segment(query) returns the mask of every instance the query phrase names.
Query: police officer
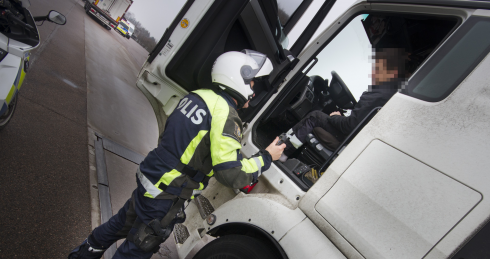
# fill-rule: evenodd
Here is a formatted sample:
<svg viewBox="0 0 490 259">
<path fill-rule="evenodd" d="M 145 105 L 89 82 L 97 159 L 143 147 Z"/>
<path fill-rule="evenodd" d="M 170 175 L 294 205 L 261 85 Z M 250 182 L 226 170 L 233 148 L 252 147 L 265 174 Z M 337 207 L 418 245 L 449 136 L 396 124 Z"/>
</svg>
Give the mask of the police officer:
<svg viewBox="0 0 490 259">
<path fill-rule="evenodd" d="M 271 161 L 279 159 L 286 144 L 276 146 L 278 137 L 266 149 L 261 151 L 257 157 L 243 158 L 241 153 L 242 123 L 237 113 L 237 109 L 246 108 L 254 94 L 253 89 L 254 82 L 267 77 L 272 70 L 272 63 L 264 54 L 249 50 L 239 52 L 227 52 L 218 57 L 212 68 L 212 81 L 217 90 L 203 89 L 194 91 L 183 98 L 168 119 L 158 147 L 149 153 L 136 172 L 137 188 L 133 191 L 132 196 L 120 210 L 109 221 L 94 229 L 85 241 L 71 252 L 68 258 L 100 258 L 106 249 L 119 239 L 126 238 L 125 242 L 119 247 L 113 258 L 149 258 L 159 249 L 159 245 L 169 236 L 175 223 L 179 222 L 178 212 L 185 200 L 191 199 L 196 192 L 204 189 L 210 177 L 215 176 L 220 183 L 231 188 L 241 188 L 253 182 L 270 167 Z"/>
</svg>

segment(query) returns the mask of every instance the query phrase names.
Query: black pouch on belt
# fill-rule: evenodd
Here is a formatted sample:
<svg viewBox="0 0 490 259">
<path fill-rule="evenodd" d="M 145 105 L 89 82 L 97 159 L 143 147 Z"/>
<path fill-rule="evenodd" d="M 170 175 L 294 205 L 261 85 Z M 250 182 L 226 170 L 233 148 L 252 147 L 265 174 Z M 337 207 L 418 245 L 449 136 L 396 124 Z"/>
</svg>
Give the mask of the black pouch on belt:
<svg viewBox="0 0 490 259">
<path fill-rule="evenodd" d="M 142 223 L 138 226 L 136 234 L 128 233 L 127 240 L 132 242 L 143 251 L 156 253 L 159 249 L 159 245 L 165 241 L 170 235 L 173 229 L 173 225 L 175 225 L 170 223 L 175 219 L 176 215 L 181 208 L 185 201 L 185 199 L 179 198 L 177 202 L 173 205 L 162 220 L 154 219 L 148 223 L 148 226 Z M 162 228 L 163 225 L 166 228 Z"/>
<path fill-rule="evenodd" d="M 166 228 L 162 228 L 159 220 L 155 219 L 148 223 L 148 226 L 142 223 L 139 227 L 136 233 L 132 237 L 128 236 L 128 240 L 129 239 L 138 247 L 142 250 L 146 252 L 151 252 L 156 253 L 159 249 L 159 245 L 165 241 L 170 235 L 173 229 Z"/>
</svg>

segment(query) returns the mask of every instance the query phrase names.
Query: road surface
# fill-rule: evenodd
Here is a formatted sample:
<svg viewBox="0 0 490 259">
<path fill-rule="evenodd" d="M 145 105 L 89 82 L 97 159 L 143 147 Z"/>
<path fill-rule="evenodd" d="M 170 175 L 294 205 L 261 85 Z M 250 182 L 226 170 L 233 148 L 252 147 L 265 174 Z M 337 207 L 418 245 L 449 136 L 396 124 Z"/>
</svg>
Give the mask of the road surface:
<svg viewBox="0 0 490 259">
<path fill-rule="evenodd" d="M 66 258 L 69 251 L 83 241 L 94 227 L 100 225 L 100 215 L 94 146 L 95 133 L 143 156 L 157 146 L 158 130 L 152 107 L 135 86 L 136 77 L 148 54 L 146 50 L 134 41 L 126 39 L 113 30 L 107 30 L 85 13 L 82 0 L 31 0 L 30 12 L 34 15 L 45 15 L 52 9 L 62 12 L 67 18 L 67 25 L 61 26 L 46 22 L 40 27 L 41 45 L 31 53 L 31 65 L 20 93 L 17 109 L 11 122 L 0 134 L 0 189 L 2 217 L 0 224 L 0 258 Z M 115 214 L 128 198 L 136 185 L 134 176 L 137 164 L 104 150 L 112 210 Z M 177 258 L 175 247 L 166 244 L 153 258 Z"/>
</svg>

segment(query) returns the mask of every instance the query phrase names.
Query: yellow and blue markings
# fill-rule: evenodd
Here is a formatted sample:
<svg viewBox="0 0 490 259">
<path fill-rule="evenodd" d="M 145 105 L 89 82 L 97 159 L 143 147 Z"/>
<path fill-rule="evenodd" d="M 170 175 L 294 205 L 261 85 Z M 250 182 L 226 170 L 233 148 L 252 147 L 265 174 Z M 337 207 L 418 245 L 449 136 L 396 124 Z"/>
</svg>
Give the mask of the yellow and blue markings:
<svg viewBox="0 0 490 259">
<path fill-rule="evenodd" d="M 1 108 L 0 109 L 0 116 L 4 114 L 7 110 L 8 106 L 14 98 L 18 92 L 23 83 L 26 73 L 26 69 L 25 65 L 27 63 L 27 65 L 30 58 L 29 53 L 26 53 L 25 57 L 27 61 L 26 63 L 24 63 L 25 58 L 21 60 L 21 64 L 16 78 L 13 85 L 12 86 L 3 103 Z"/>
<path fill-rule="evenodd" d="M 122 28 L 118 26 L 117 28 L 121 33 L 126 34 L 127 34 L 127 30 L 124 28 Z"/>
</svg>

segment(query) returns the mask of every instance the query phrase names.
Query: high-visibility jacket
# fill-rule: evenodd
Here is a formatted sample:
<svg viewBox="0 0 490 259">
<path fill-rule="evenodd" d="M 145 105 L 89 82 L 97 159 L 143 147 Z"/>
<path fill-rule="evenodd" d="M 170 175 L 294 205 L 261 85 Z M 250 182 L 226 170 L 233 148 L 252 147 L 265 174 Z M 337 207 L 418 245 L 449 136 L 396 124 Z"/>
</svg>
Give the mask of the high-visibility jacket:
<svg viewBox="0 0 490 259">
<path fill-rule="evenodd" d="M 224 185 L 233 188 L 241 188 L 253 182 L 261 173 L 269 168 L 272 161 L 270 154 L 266 151 L 262 151 L 260 156 L 249 158 L 243 158 L 240 152 L 242 135 L 242 123 L 236 111 L 236 105 L 229 95 L 223 92 L 217 94 L 213 91 L 208 89 L 202 89 L 193 92 L 183 98 L 167 120 L 164 132 L 157 148 L 150 152 L 141 164 L 137 173 L 138 181 L 146 191 L 145 196 L 159 199 L 190 198 L 194 189 L 201 190 L 205 187 L 205 183 L 209 177 L 215 176 L 218 181 Z"/>
</svg>

